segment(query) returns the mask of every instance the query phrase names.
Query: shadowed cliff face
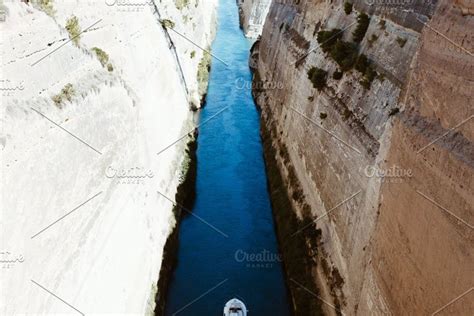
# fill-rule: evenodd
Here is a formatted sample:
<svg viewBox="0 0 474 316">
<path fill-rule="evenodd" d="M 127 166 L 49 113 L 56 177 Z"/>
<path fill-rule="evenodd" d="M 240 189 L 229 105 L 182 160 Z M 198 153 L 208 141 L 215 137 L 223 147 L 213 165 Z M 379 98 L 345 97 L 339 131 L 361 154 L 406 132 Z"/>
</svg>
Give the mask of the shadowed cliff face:
<svg viewBox="0 0 474 316">
<path fill-rule="evenodd" d="M 262 112 L 262 136 L 276 148 L 274 164 L 281 174 L 294 211 L 302 223 L 314 220 L 316 225 L 300 225 L 306 240 L 306 255 L 312 258 L 312 267 L 307 269 L 305 277 L 312 279 L 319 289 L 318 295 L 327 302 L 321 304 L 327 313 L 407 315 L 440 313 L 466 315 L 474 309 L 471 289 L 474 283 L 473 223 L 474 129 L 473 108 L 474 70 L 473 16 L 468 14 L 470 6 L 460 1 L 405 1 L 400 5 L 387 1 L 355 1 L 351 12 L 346 14 L 343 1 L 302 1 L 297 3 L 275 2 L 271 6 L 260 41 L 253 48 L 251 64 L 255 69 L 254 96 Z M 339 79 L 333 74 L 341 69 L 332 52 L 324 53 L 317 40 L 318 32 L 335 28 L 343 30 L 340 40 L 352 44 L 357 27 L 357 15 L 363 11 L 371 18 L 367 30 L 357 48 L 357 55 L 365 54 L 376 74 L 368 86 L 364 81 L 367 77 L 357 65 L 345 71 Z M 324 87 L 317 90 L 308 77 L 308 73 L 313 67 L 326 71 Z M 294 298 L 301 295 L 301 287 L 289 281 L 297 315 L 309 314 L 302 301 Z M 317 229 L 322 231 L 316 256 L 306 231 Z M 441 310 L 446 304 L 456 299 L 453 303 Z M 287 275 L 290 281 L 295 275 Z"/>
<path fill-rule="evenodd" d="M 249 0 L 245 1 L 241 0 L 236 0 L 239 7 L 239 19 L 240 25 L 246 37 L 253 38 L 257 38 L 261 34 L 262 30 L 271 2 L 271 0 Z"/>
</svg>

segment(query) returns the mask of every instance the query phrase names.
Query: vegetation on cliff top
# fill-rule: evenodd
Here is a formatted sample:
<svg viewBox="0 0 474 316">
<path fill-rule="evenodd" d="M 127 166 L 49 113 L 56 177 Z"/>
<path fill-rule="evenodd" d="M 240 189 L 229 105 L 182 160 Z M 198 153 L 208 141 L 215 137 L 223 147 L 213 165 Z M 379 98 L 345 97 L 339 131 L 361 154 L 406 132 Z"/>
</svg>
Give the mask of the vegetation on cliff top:
<svg viewBox="0 0 474 316">
<path fill-rule="evenodd" d="M 106 68 L 109 72 L 113 71 L 113 67 L 111 63 L 109 63 L 109 57 L 107 53 L 101 49 L 97 47 L 93 47 L 92 50 L 96 55 L 99 61 L 104 68 Z"/>
<path fill-rule="evenodd" d="M 189 0 L 175 0 L 175 5 L 177 9 L 181 11 L 183 9 L 187 7 L 188 7 L 189 3 Z"/>
<path fill-rule="evenodd" d="M 353 67 L 357 60 L 358 54 L 358 50 L 357 46 L 353 43 L 341 41 L 337 41 L 331 50 L 330 55 L 333 60 L 339 65 L 342 71 L 348 71 Z"/>
<path fill-rule="evenodd" d="M 314 88 L 321 90 L 325 87 L 326 83 L 327 73 L 326 71 L 320 68 L 315 67 L 311 67 L 308 71 L 308 77 L 312 83 Z"/>
<path fill-rule="evenodd" d="M 64 101 L 71 101 L 73 96 L 75 95 L 75 91 L 71 83 L 67 83 L 58 94 L 51 97 L 51 98 L 57 107 L 61 108 L 62 106 Z"/>
<path fill-rule="evenodd" d="M 169 19 L 161 19 L 160 21 L 161 25 L 165 28 L 172 28 L 172 30 L 175 26 L 175 22 Z"/>
<path fill-rule="evenodd" d="M 343 76 L 343 72 L 341 71 L 335 71 L 333 74 L 333 79 L 338 80 L 340 80 Z"/>
<path fill-rule="evenodd" d="M 340 71 L 336 71 L 333 75 L 333 78 L 337 80 L 341 79 L 343 71 L 350 71 L 353 67 L 362 74 L 363 78 L 359 83 L 366 89 L 370 89 L 371 83 L 377 76 L 373 62 L 363 54 L 359 54 L 359 44 L 364 37 L 371 19 L 364 13 L 360 13 L 358 17 L 358 24 L 356 30 L 354 30 L 353 35 L 354 42 L 347 42 L 342 40 L 343 33 L 340 29 L 324 30 L 319 31 L 317 35 L 317 40 L 322 50 L 332 58 L 340 67 Z M 316 89 L 316 84 L 320 87 L 322 83 L 321 73 L 318 77 L 314 78 L 316 82 L 313 82 L 313 75 L 308 73 L 308 75 Z M 369 42 L 369 45 L 376 41 L 377 37 L 374 34 Z"/>
<path fill-rule="evenodd" d="M 353 5 L 351 4 L 353 3 L 347 2 L 345 2 L 344 5 L 344 10 L 347 16 L 348 15 L 352 12 Z"/>
<path fill-rule="evenodd" d="M 69 36 L 73 43 L 77 46 L 79 46 L 80 35 L 81 31 L 79 24 L 78 19 L 75 15 L 73 15 L 66 21 L 66 25 L 65 27 L 69 34 Z"/>
<path fill-rule="evenodd" d="M 367 31 L 368 27 L 370 23 L 370 19 L 368 15 L 364 13 L 359 13 L 357 20 L 358 23 L 356 28 L 352 34 L 353 36 L 353 41 L 359 43 L 362 41 Z"/>
<path fill-rule="evenodd" d="M 209 75 L 211 64 L 211 56 L 209 53 L 205 52 L 198 66 L 197 78 L 198 82 L 198 90 L 200 95 L 204 95 L 206 93 L 208 84 Z"/>
<path fill-rule="evenodd" d="M 38 8 L 50 16 L 53 17 L 55 13 L 55 11 L 53 7 L 53 1 L 51 0 L 33 0 L 32 2 L 34 6 Z"/>
<path fill-rule="evenodd" d="M 317 33 L 317 40 L 320 45 L 324 53 L 329 53 L 334 46 L 342 37 L 342 31 L 339 29 L 334 29 L 330 30 L 323 30 Z"/>
</svg>

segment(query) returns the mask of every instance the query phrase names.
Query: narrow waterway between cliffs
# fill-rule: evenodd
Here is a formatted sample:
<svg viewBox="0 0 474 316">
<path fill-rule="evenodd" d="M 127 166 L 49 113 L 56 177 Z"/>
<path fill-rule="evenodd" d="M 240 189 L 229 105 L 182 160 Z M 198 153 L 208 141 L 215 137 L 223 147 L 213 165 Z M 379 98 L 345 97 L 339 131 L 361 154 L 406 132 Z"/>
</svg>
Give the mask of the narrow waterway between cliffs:
<svg viewBox="0 0 474 316">
<path fill-rule="evenodd" d="M 191 215 L 185 215 L 180 223 L 177 263 L 172 275 L 167 297 L 165 315 L 222 315 L 224 304 L 232 298 L 238 298 L 246 304 L 250 315 L 289 315 L 290 311 L 282 265 L 278 252 L 278 248 L 267 185 L 259 128 L 259 115 L 251 95 L 251 74 L 247 64 L 251 42 L 244 37 L 239 25 L 238 10 L 235 0 L 220 0 L 218 12 L 218 28 L 216 38 L 212 46 L 213 59 L 206 104 L 201 112 L 197 152 L 196 200 Z"/>
</svg>

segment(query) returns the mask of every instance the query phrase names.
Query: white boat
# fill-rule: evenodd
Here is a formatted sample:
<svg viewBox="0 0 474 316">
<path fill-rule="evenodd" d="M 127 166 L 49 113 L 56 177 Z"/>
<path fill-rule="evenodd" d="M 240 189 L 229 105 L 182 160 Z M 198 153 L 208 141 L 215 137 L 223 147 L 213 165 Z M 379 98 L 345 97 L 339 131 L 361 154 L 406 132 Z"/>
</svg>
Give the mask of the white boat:
<svg viewBox="0 0 474 316">
<path fill-rule="evenodd" d="M 247 309 L 244 303 L 241 301 L 235 298 L 233 298 L 226 303 L 224 307 L 224 316 L 247 316 Z"/>
</svg>

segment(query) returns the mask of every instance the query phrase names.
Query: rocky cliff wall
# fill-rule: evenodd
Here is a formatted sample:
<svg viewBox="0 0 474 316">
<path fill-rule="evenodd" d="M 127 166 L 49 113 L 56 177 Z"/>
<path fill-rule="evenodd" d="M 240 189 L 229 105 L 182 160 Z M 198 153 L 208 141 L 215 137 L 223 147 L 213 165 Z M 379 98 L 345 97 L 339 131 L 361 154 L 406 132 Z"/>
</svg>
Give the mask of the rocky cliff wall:
<svg viewBox="0 0 474 316">
<path fill-rule="evenodd" d="M 271 2 L 271 0 L 237 0 L 239 8 L 239 12 L 240 24 L 243 30 L 246 37 L 253 38 L 257 38 L 261 34 L 266 17 L 268 13 Z"/>
<path fill-rule="evenodd" d="M 262 116 L 262 135 L 271 150 L 267 151 L 267 165 L 275 165 L 282 179 L 281 185 L 291 201 L 291 209 L 299 219 L 292 231 L 280 226 L 279 235 L 282 246 L 291 238 L 300 238 L 300 246 L 305 249 L 306 267 L 300 267 L 297 260 L 284 260 L 296 315 L 314 315 L 310 302 L 314 297 L 301 298 L 314 283 L 324 313 L 417 315 L 431 314 L 461 295 L 466 294 L 440 312 L 467 315 L 473 310 L 471 289 L 474 283 L 472 264 L 473 256 L 473 142 L 472 74 L 474 42 L 470 31 L 474 24 L 467 5 L 445 1 L 409 1 L 400 5 L 385 1 L 354 1 L 352 11 L 346 14 L 343 1 L 302 1 L 292 3 L 275 1 L 271 6 L 260 41 L 254 47 L 252 64 L 255 68 L 254 95 Z M 357 15 L 363 11 L 371 18 L 367 30 L 357 48 L 357 54 L 364 54 L 376 74 L 367 84 L 367 72 L 361 72 L 358 64 L 344 72 L 340 78 L 332 75 L 342 68 L 331 53 L 325 53 L 317 39 L 319 31 L 337 28 L 343 30 L 340 42 L 353 42 L 353 32 L 358 28 Z M 307 76 L 312 67 L 327 71 L 324 86 L 317 90 Z M 283 212 L 274 198 L 275 213 Z"/>
<path fill-rule="evenodd" d="M 202 47 L 210 46 L 215 29 L 215 1 L 170 2 L 148 1 L 59 1 L 9 1 L 5 3 L 5 20 L 0 22 L 1 73 L 0 138 L 0 214 L 1 226 L 0 315 L 34 314 L 70 314 L 77 311 L 83 314 L 151 314 L 154 308 L 160 269 L 166 240 L 176 224 L 173 202 L 160 195 L 157 191 L 171 199 L 180 195 L 176 188 L 190 169 L 185 136 L 195 125 L 191 104 L 197 107 L 200 100 L 199 85 L 206 80 L 207 66 L 202 66 L 203 51 L 162 24 L 173 28 Z M 68 303 L 60 302 L 54 295 Z"/>
</svg>

